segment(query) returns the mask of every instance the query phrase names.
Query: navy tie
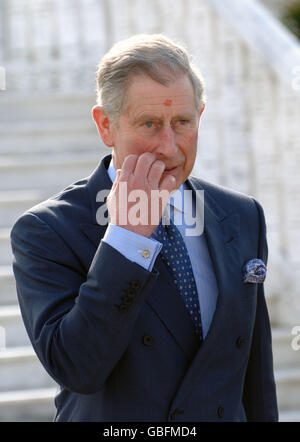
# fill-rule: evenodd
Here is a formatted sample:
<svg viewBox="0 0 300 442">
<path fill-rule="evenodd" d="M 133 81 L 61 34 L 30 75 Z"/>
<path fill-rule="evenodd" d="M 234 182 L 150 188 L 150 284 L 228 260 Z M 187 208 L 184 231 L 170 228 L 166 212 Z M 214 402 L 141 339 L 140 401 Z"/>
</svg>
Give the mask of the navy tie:
<svg viewBox="0 0 300 442">
<path fill-rule="evenodd" d="M 201 340 L 203 339 L 202 333 L 201 316 L 197 289 L 191 264 L 187 249 L 183 239 L 177 227 L 170 220 L 170 225 L 165 227 L 160 223 L 155 232 L 156 239 L 163 244 L 161 255 L 163 261 L 173 277 L 173 281 L 178 289 L 191 316 L 191 318 L 195 327 L 195 331 Z"/>
</svg>

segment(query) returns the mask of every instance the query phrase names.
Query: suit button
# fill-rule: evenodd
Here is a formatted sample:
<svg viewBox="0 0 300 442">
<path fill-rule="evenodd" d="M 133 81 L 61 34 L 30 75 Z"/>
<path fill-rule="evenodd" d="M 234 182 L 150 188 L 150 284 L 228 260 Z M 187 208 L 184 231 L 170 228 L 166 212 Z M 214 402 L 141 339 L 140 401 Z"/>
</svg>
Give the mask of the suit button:
<svg viewBox="0 0 300 442">
<path fill-rule="evenodd" d="M 245 339 L 242 337 L 238 337 L 236 341 L 236 347 L 239 349 L 242 347 L 245 342 Z"/>
<path fill-rule="evenodd" d="M 138 289 L 142 286 L 141 285 L 140 281 L 136 280 L 134 280 L 130 282 L 130 287 L 134 289 Z"/>
<path fill-rule="evenodd" d="M 125 296 L 121 299 L 123 300 L 123 305 L 128 306 L 132 303 L 132 298 L 129 296 Z"/>
<path fill-rule="evenodd" d="M 133 299 L 136 295 L 136 291 L 132 288 L 125 290 L 126 294 L 128 298 Z"/>
<path fill-rule="evenodd" d="M 178 414 L 182 414 L 183 412 L 183 410 L 180 410 L 177 408 L 176 407 L 170 415 L 170 419 L 173 420 L 175 419 Z"/>
<path fill-rule="evenodd" d="M 144 334 L 142 341 L 145 346 L 152 346 L 154 342 L 155 341 L 153 336 L 151 335 L 146 334 L 145 336 Z"/>
<path fill-rule="evenodd" d="M 122 305 L 119 305 L 119 311 L 123 313 L 127 312 L 128 310 L 128 306 L 124 304 L 120 304 Z"/>
<path fill-rule="evenodd" d="M 219 406 L 217 410 L 217 414 L 219 418 L 222 418 L 224 414 L 224 408 L 220 406 Z"/>
</svg>

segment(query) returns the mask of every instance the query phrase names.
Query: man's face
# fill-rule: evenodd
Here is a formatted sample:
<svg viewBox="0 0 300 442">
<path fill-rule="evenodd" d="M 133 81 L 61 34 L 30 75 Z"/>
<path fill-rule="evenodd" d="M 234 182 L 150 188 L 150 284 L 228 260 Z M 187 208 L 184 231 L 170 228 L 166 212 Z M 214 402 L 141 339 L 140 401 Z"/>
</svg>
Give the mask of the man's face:
<svg viewBox="0 0 300 442">
<path fill-rule="evenodd" d="M 187 76 L 183 76 L 166 86 L 156 82 L 146 75 L 139 75 L 132 78 L 127 90 L 125 110 L 119 118 L 117 128 L 110 123 L 108 128 L 109 132 L 110 145 L 113 146 L 113 161 L 116 169 L 120 169 L 126 156 L 130 154 L 140 155 L 146 151 L 155 154 L 156 158 L 163 161 L 166 167 L 162 179 L 168 174 L 175 176 L 177 189 L 187 178 L 193 167 L 196 155 L 199 121 L 202 112 L 197 111 L 192 84 Z"/>
</svg>

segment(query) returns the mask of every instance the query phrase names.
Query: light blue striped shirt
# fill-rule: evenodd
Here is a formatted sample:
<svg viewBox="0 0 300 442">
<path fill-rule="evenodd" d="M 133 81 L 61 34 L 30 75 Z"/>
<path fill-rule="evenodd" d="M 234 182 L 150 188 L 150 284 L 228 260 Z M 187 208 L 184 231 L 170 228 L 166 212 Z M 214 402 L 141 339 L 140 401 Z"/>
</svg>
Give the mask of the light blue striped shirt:
<svg viewBox="0 0 300 442">
<path fill-rule="evenodd" d="M 175 201 L 179 201 L 177 192 L 181 192 L 181 198 L 183 198 L 184 190 L 188 190 L 187 185 L 183 183 L 170 199 L 168 203 L 170 206 L 165 213 L 170 213 L 173 220 L 177 215 L 183 222 L 176 224 L 185 242 L 190 257 L 198 292 L 201 314 L 203 333 L 204 338 L 207 333 L 215 310 L 218 293 L 217 283 L 206 241 L 205 235 L 191 236 L 186 236 L 186 229 L 191 228 L 191 224 L 186 224 L 186 218 L 184 215 L 184 208 Z M 152 270 L 156 259 L 162 247 L 161 243 L 155 239 L 155 231 L 153 232 L 152 237 L 148 238 L 130 231 L 119 226 L 109 224 L 103 239 L 104 241 L 124 255 L 127 259 L 140 265 L 150 272 Z M 116 172 L 112 160 L 108 169 L 108 175 L 113 183 L 116 177 Z M 147 253 L 142 254 L 145 250 Z"/>
</svg>

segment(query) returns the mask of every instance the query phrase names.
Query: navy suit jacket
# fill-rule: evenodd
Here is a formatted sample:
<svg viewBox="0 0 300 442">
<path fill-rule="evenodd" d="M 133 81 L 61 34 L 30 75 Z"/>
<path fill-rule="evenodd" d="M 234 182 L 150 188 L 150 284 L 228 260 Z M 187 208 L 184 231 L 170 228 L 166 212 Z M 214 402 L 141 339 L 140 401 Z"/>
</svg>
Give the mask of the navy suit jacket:
<svg viewBox="0 0 300 442">
<path fill-rule="evenodd" d="M 217 279 L 219 291 L 215 314 L 206 338 L 200 347 L 194 334 L 190 316 L 159 255 L 151 273 L 130 260 L 101 240 L 107 227 L 96 224 L 96 212 L 103 203 L 95 201 L 98 191 L 112 187 L 106 170 L 112 157 L 106 156 L 90 176 L 69 186 L 60 193 L 29 210 L 16 221 L 11 234 L 18 297 L 24 322 L 34 349 L 44 367 L 61 388 L 54 401 L 57 408 L 55 421 L 247 421 L 276 421 L 278 417 L 273 368 L 270 325 L 262 284 L 245 284 L 242 280 L 242 267 L 251 258 L 260 258 L 267 263 L 267 249 L 265 223 L 262 207 L 251 197 L 195 178 L 189 178 L 189 185 L 194 189 L 204 189 L 205 209 L 205 233 Z"/>
</svg>

